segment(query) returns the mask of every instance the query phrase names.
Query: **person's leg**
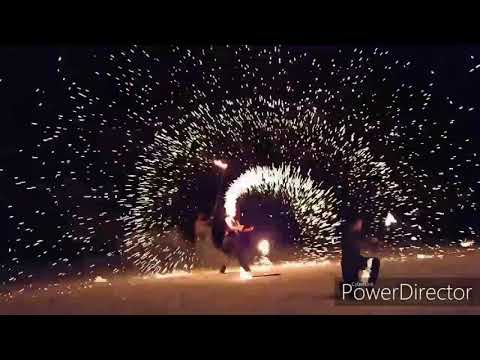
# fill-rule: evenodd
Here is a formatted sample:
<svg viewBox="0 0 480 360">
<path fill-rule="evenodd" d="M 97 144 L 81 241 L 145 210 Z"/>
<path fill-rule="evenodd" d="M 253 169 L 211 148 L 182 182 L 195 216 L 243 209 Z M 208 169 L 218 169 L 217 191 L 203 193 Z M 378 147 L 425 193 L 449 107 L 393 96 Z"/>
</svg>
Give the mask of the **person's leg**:
<svg viewBox="0 0 480 360">
<path fill-rule="evenodd" d="M 235 245 L 233 237 L 229 236 L 226 236 L 223 241 L 222 246 L 223 251 L 228 255 L 231 256 L 231 255 L 234 251 L 234 245 Z"/>
<path fill-rule="evenodd" d="M 360 255 L 358 259 L 357 271 L 364 270 L 368 268 L 368 260 L 369 258 L 364 257 Z"/>
<path fill-rule="evenodd" d="M 371 271 L 370 275 L 369 280 L 370 283 L 375 284 L 377 280 L 379 275 L 380 261 L 378 258 L 374 257 L 373 259 L 372 257 L 372 262 Z"/>
<path fill-rule="evenodd" d="M 353 283 L 357 281 L 357 270 L 356 262 L 349 258 L 342 258 L 341 262 L 342 270 L 343 281 L 346 283 Z"/>
<path fill-rule="evenodd" d="M 224 265 L 222 265 L 220 269 L 220 273 L 225 274 L 226 272 L 227 267 L 225 263 Z"/>
<path fill-rule="evenodd" d="M 223 238 L 222 247 L 222 251 L 224 255 L 223 260 L 224 258 L 224 263 L 221 267 L 220 269 L 220 273 L 225 274 L 226 272 L 227 267 L 228 263 L 228 259 L 231 255 L 232 249 L 232 240 L 230 236 L 226 236 Z"/>
<path fill-rule="evenodd" d="M 353 287 L 357 286 L 356 285 L 357 279 L 357 272 L 356 270 L 357 266 L 355 265 L 355 261 L 352 261 L 352 259 L 347 257 L 342 257 L 341 264 L 343 281 L 340 284 L 340 292 L 344 284 L 349 284 Z M 346 295 L 347 298 L 353 298 L 353 293 L 351 292 Z"/>
<path fill-rule="evenodd" d="M 240 263 L 243 268 L 248 272 L 252 272 L 251 271 L 250 265 L 253 264 L 254 258 L 255 256 L 251 246 L 251 234 L 249 233 L 245 233 L 240 244 Z"/>
<path fill-rule="evenodd" d="M 220 250 L 220 254 L 219 254 L 221 265 L 220 269 L 220 273 L 225 274 L 227 270 L 227 267 L 231 265 L 232 260 L 231 256 L 233 255 L 227 253 L 224 251 Z"/>
<path fill-rule="evenodd" d="M 240 251 L 238 255 L 238 259 L 241 266 L 246 272 L 251 272 L 251 270 L 249 264 L 248 257 L 246 253 L 246 251 Z"/>
</svg>

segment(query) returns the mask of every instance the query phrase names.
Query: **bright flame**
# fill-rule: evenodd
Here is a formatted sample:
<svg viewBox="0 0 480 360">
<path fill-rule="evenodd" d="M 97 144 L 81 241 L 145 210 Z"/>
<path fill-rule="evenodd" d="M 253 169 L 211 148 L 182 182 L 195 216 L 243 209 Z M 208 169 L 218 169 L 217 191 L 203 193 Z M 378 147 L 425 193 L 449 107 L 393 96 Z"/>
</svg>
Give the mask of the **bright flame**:
<svg viewBox="0 0 480 360">
<path fill-rule="evenodd" d="M 215 165 L 223 170 L 225 170 L 228 166 L 228 164 L 220 160 L 215 160 L 213 161 Z"/>
<path fill-rule="evenodd" d="M 261 239 L 257 245 L 258 252 L 259 251 L 263 256 L 267 256 L 270 252 L 270 244 L 268 240 L 264 239 Z"/>
<path fill-rule="evenodd" d="M 252 279 L 253 277 L 251 273 L 246 271 L 242 268 L 240 268 L 240 279 L 245 281 L 248 280 Z"/>
<path fill-rule="evenodd" d="M 387 215 L 387 216 L 385 220 L 385 226 L 387 226 L 387 227 L 391 225 L 392 224 L 397 223 L 397 221 L 391 213 L 389 212 Z"/>
</svg>

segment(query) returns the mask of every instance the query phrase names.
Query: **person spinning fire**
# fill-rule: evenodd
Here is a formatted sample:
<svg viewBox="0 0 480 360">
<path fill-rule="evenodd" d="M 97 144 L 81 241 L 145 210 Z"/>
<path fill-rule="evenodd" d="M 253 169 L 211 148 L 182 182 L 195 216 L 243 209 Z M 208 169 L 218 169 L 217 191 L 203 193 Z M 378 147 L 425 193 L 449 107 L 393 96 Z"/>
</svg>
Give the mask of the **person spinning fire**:
<svg viewBox="0 0 480 360">
<path fill-rule="evenodd" d="M 225 232 L 223 244 L 223 249 L 227 255 L 237 258 L 241 266 L 247 273 L 251 272 L 249 264 L 248 248 L 250 243 L 249 239 L 250 233 L 254 230 L 254 226 L 241 225 L 238 220 L 237 220 L 232 217 L 226 217 L 225 222 L 227 226 Z M 227 266 L 225 263 L 220 270 L 221 273 L 225 273 Z"/>
</svg>

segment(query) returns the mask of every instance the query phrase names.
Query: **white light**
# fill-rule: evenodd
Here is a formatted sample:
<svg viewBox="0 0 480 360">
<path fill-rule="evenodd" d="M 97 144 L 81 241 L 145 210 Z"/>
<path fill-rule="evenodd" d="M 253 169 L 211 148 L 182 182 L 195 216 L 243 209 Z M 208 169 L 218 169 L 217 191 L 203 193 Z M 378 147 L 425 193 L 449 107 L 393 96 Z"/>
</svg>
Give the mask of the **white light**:
<svg viewBox="0 0 480 360">
<path fill-rule="evenodd" d="M 244 280 L 249 280 L 253 278 L 252 274 L 251 273 L 246 271 L 242 268 L 240 268 L 240 279 L 246 281 Z"/>
<path fill-rule="evenodd" d="M 215 165 L 223 170 L 225 170 L 228 166 L 229 165 L 224 162 L 220 160 L 214 160 L 214 163 Z"/>
<path fill-rule="evenodd" d="M 385 226 L 387 226 L 387 227 L 391 225 L 392 224 L 397 223 L 397 221 L 391 213 L 389 212 L 387 215 L 387 216 L 385 220 Z"/>
<path fill-rule="evenodd" d="M 264 256 L 268 255 L 270 252 L 270 244 L 268 240 L 264 239 L 261 239 L 257 245 L 257 247 L 258 251 Z"/>
<path fill-rule="evenodd" d="M 460 245 L 463 247 L 470 247 L 474 245 L 474 241 L 472 240 L 465 240 L 461 241 Z"/>
</svg>

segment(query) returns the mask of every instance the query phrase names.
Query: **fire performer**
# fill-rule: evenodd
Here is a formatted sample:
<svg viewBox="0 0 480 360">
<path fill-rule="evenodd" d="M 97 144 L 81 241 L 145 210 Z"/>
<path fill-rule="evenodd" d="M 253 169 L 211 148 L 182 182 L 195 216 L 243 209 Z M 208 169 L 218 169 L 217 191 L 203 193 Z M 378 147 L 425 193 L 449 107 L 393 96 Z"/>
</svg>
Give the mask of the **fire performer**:
<svg viewBox="0 0 480 360">
<path fill-rule="evenodd" d="M 367 277 L 366 282 L 370 285 L 374 285 L 378 278 L 380 263 L 379 259 L 375 257 L 369 258 L 364 257 L 361 255 L 360 244 L 363 234 L 363 220 L 360 218 L 356 218 L 353 222 L 347 224 L 341 244 L 342 250 L 342 258 L 341 262 L 343 279 L 344 282 L 356 285 L 361 281 L 365 282 L 361 274 L 366 273 Z"/>
<path fill-rule="evenodd" d="M 241 225 L 238 221 L 231 217 L 226 217 L 225 222 L 227 226 L 223 243 L 223 250 L 230 256 L 237 258 L 242 268 L 249 274 L 251 272 L 249 264 L 249 235 L 254 230 L 254 226 Z M 227 267 L 225 263 L 221 268 L 220 272 L 225 273 Z"/>
<path fill-rule="evenodd" d="M 219 266 L 221 273 L 225 273 L 228 265 L 229 267 L 235 259 L 239 261 L 241 267 L 246 271 L 245 277 L 250 277 L 250 242 L 249 235 L 255 228 L 243 225 L 237 221 L 228 217 L 220 222 L 221 217 L 207 217 L 204 213 L 199 213 L 194 224 L 195 240 L 195 245 L 199 261 L 198 266 L 202 268 L 216 267 Z"/>
</svg>

